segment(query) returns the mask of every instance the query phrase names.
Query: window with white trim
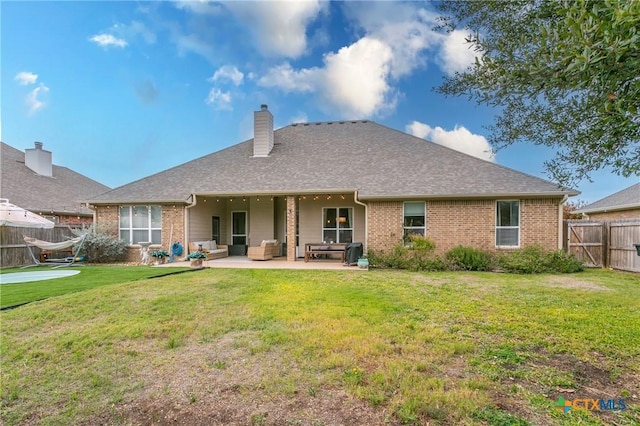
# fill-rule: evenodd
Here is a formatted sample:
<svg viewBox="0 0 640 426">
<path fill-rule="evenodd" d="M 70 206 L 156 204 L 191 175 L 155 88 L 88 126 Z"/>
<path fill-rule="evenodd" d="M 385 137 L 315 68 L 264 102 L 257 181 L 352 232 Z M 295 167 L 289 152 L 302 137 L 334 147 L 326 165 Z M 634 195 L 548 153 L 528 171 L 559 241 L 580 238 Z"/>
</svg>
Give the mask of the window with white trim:
<svg viewBox="0 0 640 426">
<path fill-rule="evenodd" d="M 121 206 L 119 210 L 119 234 L 121 239 L 131 246 L 140 242 L 150 242 L 153 244 L 161 244 L 162 214 L 162 207 L 158 205 L 147 206 L 145 205 L 138 205 L 134 206 Z"/>
<path fill-rule="evenodd" d="M 426 236 L 426 206 L 425 202 L 403 202 L 403 216 L 404 240 L 408 242 L 412 235 Z"/>
<path fill-rule="evenodd" d="M 516 200 L 511 200 L 507 201 L 496 201 L 496 247 L 519 247 L 520 227 L 520 202 Z"/>
<path fill-rule="evenodd" d="M 324 242 L 343 243 L 351 243 L 353 238 L 353 208 L 323 208 L 323 231 L 322 233 Z"/>
</svg>

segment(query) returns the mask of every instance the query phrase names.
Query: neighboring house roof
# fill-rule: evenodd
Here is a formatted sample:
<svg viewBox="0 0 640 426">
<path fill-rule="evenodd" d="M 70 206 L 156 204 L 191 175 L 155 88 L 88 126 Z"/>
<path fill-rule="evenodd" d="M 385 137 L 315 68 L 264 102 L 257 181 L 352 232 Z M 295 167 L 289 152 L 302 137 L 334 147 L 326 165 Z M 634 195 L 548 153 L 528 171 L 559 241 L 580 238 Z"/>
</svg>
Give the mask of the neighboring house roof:
<svg viewBox="0 0 640 426">
<path fill-rule="evenodd" d="M 424 140 L 370 121 L 343 121 L 293 124 L 274 131 L 274 148 L 268 157 L 253 157 L 253 143 L 252 139 L 120 187 L 89 200 L 93 204 L 140 202 L 188 202 L 192 194 L 235 195 L 341 193 L 357 191 L 360 199 L 407 198 L 432 198 L 553 196 L 578 195 L 578 191 L 560 188 L 555 184 Z"/>
<path fill-rule="evenodd" d="M 575 213 L 591 213 L 622 210 L 640 208 L 640 182 L 629 187 L 576 210 Z"/>
<path fill-rule="evenodd" d="M 25 153 L 2 142 L 1 149 L 0 197 L 9 199 L 11 203 L 36 213 L 54 213 L 60 215 L 92 215 L 94 211 L 81 204 L 87 199 L 109 190 L 110 188 L 65 167 L 52 165 L 52 177 L 39 175 L 25 165 Z"/>
</svg>

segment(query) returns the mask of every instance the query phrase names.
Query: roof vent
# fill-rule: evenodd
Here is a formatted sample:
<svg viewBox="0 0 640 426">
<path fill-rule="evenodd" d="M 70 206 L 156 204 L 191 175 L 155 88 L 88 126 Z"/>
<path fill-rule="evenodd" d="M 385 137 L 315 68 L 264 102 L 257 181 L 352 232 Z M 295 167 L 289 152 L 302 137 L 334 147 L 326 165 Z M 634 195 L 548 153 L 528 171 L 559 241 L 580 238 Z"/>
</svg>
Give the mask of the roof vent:
<svg viewBox="0 0 640 426">
<path fill-rule="evenodd" d="M 268 157 L 273 147 L 274 141 L 273 117 L 266 104 L 262 104 L 259 111 L 254 111 L 254 129 L 253 152 L 254 157 Z"/>
<path fill-rule="evenodd" d="M 52 177 L 52 153 L 49 151 L 43 150 L 43 143 L 35 141 L 35 148 L 25 150 L 25 165 L 38 174 L 43 176 Z"/>
</svg>

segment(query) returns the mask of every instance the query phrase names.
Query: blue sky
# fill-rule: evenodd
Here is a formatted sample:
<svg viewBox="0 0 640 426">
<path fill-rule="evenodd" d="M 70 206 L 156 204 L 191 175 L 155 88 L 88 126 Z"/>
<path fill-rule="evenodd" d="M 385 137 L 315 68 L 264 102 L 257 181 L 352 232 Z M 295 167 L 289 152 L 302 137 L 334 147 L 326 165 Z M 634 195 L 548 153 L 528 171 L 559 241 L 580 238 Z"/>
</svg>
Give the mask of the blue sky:
<svg viewBox="0 0 640 426">
<path fill-rule="evenodd" d="M 431 2 L 362 2 L 332 3 L 312 1 L 297 2 L 117 1 L 53 2 L 4 1 L 0 2 L 1 25 L 1 69 L 2 141 L 20 150 L 33 147 L 34 141 L 41 141 L 52 154 L 54 163 L 74 170 L 113 188 L 252 138 L 253 112 L 266 103 L 274 115 L 277 128 L 296 122 L 368 119 L 545 179 L 543 162 L 553 156 L 553 150 L 528 144 L 513 145 L 491 157 L 485 127 L 493 122 L 494 111 L 461 98 L 446 98 L 433 92 L 443 76 L 464 68 L 474 57 L 463 43 L 464 33 L 458 31 L 448 36 L 432 32 L 437 13 Z M 582 182 L 576 188 L 584 193 L 577 198 L 589 203 L 638 182 L 638 177 L 625 179 L 605 171 L 592 175 L 594 183 Z"/>
</svg>

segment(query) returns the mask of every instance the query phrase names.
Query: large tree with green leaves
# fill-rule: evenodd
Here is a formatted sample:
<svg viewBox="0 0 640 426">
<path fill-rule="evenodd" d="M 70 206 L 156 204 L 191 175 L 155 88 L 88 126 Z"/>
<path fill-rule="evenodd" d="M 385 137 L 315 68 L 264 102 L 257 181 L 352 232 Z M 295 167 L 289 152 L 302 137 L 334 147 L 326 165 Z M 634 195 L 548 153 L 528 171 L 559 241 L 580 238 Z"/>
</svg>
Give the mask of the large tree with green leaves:
<svg viewBox="0 0 640 426">
<path fill-rule="evenodd" d="M 483 0 L 479 1 L 444 1 L 440 6 L 443 17 L 440 28 L 449 31 L 463 28 L 469 31 L 468 44 L 479 54 L 476 62 L 465 71 L 446 78 L 437 91 L 447 95 L 465 95 L 479 103 L 495 107 L 500 111 L 490 129 L 489 140 L 496 149 L 522 141 L 556 148 L 557 155 L 545 164 L 552 178 L 563 184 L 574 184 L 599 169 L 608 168 L 623 176 L 640 175 L 640 0 L 595 0 L 591 1 L 523 0 L 498 1 Z"/>
</svg>

